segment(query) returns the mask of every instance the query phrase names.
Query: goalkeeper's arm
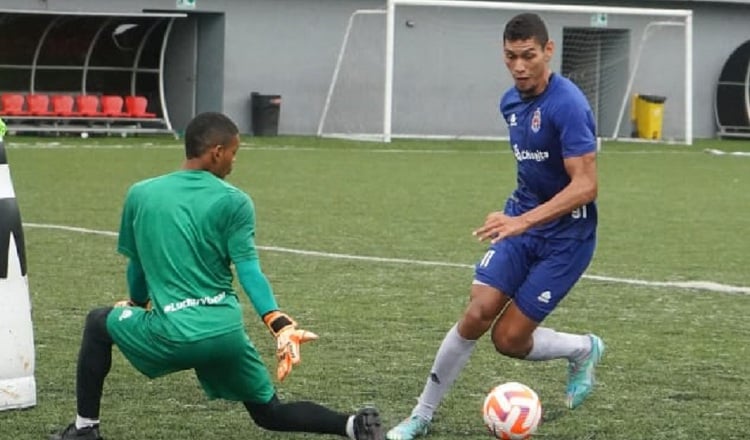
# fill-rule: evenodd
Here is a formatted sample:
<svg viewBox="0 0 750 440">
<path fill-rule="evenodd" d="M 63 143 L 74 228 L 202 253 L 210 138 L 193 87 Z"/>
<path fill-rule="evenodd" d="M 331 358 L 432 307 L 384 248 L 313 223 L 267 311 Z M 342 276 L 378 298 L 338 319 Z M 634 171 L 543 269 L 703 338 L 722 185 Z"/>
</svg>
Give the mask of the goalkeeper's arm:
<svg viewBox="0 0 750 440">
<path fill-rule="evenodd" d="M 268 313 L 279 309 L 271 286 L 260 266 L 259 259 L 256 258 L 235 263 L 237 274 L 241 285 L 248 297 L 258 315 L 262 317 Z"/>
<path fill-rule="evenodd" d="M 145 273 L 139 260 L 134 258 L 130 258 L 128 264 L 126 271 L 126 276 L 129 292 L 131 304 L 142 307 L 147 307 L 149 302 L 149 296 Z"/>
<path fill-rule="evenodd" d="M 291 372 L 292 366 L 299 363 L 301 359 L 299 347 L 301 343 L 317 339 L 317 335 L 307 331 L 297 329 L 297 323 L 290 317 L 284 313 L 280 312 L 271 287 L 266 277 L 261 270 L 258 258 L 256 258 L 235 263 L 235 265 L 240 283 L 248 296 L 254 308 L 267 326 L 277 342 L 277 379 L 282 380 Z"/>
</svg>

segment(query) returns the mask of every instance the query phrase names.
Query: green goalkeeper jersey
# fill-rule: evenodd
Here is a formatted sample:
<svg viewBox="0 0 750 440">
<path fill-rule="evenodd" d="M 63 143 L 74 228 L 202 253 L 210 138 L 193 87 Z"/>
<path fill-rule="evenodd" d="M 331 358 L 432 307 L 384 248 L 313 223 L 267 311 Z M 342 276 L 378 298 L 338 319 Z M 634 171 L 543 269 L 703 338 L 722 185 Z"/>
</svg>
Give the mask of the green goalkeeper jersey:
<svg viewBox="0 0 750 440">
<path fill-rule="evenodd" d="M 238 262 L 258 258 L 254 240 L 255 226 L 253 202 L 247 194 L 207 171 L 183 170 L 135 183 L 128 192 L 123 209 L 117 251 L 141 263 L 144 270 L 152 309 L 147 322 L 156 332 L 171 341 L 192 341 L 223 334 L 243 327 L 241 309 L 232 281 L 231 261 Z"/>
</svg>

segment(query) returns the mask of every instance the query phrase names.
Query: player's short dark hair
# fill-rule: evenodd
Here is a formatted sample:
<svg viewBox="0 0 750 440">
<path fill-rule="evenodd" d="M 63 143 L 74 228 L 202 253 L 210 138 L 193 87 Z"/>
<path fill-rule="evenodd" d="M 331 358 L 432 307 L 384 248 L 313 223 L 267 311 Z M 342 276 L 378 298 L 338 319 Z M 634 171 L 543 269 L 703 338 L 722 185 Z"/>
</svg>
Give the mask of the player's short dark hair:
<svg viewBox="0 0 750 440">
<path fill-rule="evenodd" d="M 503 35 L 503 41 L 512 41 L 527 40 L 534 37 L 543 48 L 546 45 L 549 39 L 547 28 L 544 22 L 539 15 L 532 13 L 522 13 L 512 18 L 506 25 Z"/>
<path fill-rule="evenodd" d="M 190 121 L 185 131 L 185 154 L 188 159 L 199 157 L 208 149 L 216 145 L 228 145 L 239 132 L 235 123 L 228 117 L 222 113 L 214 112 L 205 112 L 197 115 Z"/>
</svg>

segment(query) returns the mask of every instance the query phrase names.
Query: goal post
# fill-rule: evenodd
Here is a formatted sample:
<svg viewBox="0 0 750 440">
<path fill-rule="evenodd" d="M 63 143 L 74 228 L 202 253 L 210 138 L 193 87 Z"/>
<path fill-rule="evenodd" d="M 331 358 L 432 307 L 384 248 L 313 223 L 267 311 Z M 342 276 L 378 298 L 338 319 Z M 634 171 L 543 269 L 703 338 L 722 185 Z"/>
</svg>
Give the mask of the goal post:
<svg viewBox="0 0 750 440">
<path fill-rule="evenodd" d="M 359 16 L 374 15 L 382 16 L 387 12 L 382 9 L 362 9 L 356 11 L 350 15 L 339 51 L 333 73 L 326 96 L 317 129 L 317 134 L 319 137 L 324 135 L 324 125 L 328 116 L 328 113 L 331 106 L 331 102 L 338 80 L 344 58 L 348 48 L 352 29 L 355 21 Z"/>
<path fill-rule="evenodd" d="M 507 139 L 507 129 L 500 119 L 497 107 L 501 94 L 514 83 L 502 61 L 502 31 L 507 20 L 520 12 L 537 12 L 545 21 L 556 47 L 551 66 L 553 71 L 571 78 L 585 93 L 597 118 L 598 136 L 608 139 L 627 139 L 632 131 L 629 108 L 635 94 L 665 96 L 662 140 L 692 144 L 692 11 L 684 9 L 667 9 L 478 1 L 426 0 L 389 0 L 384 10 L 359 10 L 349 19 L 318 127 L 318 136 L 333 135 L 376 139 L 388 142 L 393 138 L 434 138 Z"/>
<path fill-rule="evenodd" d="M 684 142 L 688 145 L 692 144 L 692 71 L 692 15 L 687 15 L 684 23 L 669 21 L 657 21 L 649 23 L 643 31 L 633 68 L 633 72 L 628 79 L 625 96 L 624 96 L 618 113 L 617 122 L 610 139 L 615 140 L 619 138 L 620 129 L 625 117 L 625 112 L 633 92 L 633 87 L 641 60 L 644 48 L 650 36 L 660 28 L 665 28 L 677 26 L 684 26 L 685 38 L 686 43 L 685 61 L 690 67 L 685 69 L 685 75 L 684 79 L 685 89 L 684 121 L 685 127 Z"/>
</svg>

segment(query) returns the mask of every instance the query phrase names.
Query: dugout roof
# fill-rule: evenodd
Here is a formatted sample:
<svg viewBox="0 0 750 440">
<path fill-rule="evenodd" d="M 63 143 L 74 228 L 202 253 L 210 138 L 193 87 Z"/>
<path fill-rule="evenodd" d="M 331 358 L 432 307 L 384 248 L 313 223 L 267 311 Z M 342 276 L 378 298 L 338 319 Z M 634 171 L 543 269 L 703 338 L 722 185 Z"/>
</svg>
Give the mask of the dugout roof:
<svg viewBox="0 0 750 440">
<path fill-rule="evenodd" d="M 187 16 L 182 13 L 126 13 L 6 10 L 0 10 L 0 92 L 138 95 L 146 96 L 171 131 L 164 91 L 164 55 L 174 20 Z"/>
<path fill-rule="evenodd" d="M 720 137 L 750 137 L 750 39 L 737 48 L 730 56 L 724 65 L 717 86 L 715 104 L 715 115 Z"/>
</svg>

